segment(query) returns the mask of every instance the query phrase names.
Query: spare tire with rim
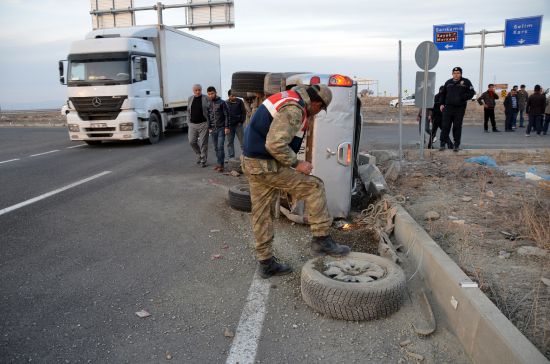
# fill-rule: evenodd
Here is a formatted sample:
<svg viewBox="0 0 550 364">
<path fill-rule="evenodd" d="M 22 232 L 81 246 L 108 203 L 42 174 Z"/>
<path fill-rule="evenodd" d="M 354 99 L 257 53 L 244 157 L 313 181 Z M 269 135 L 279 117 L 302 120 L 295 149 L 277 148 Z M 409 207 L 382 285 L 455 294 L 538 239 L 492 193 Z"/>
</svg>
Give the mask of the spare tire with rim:
<svg viewBox="0 0 550 364">
<path fill-rule="evenodd" d="M 232 208 L 240 211 L 249 212 L 251 211 L 252 207 L 250 195 L 250 189 L 249 185 L 245 184 L 240 184 L 235 186 L 230 187 L 229 192 L 229 203 Z"/>
<path fill-rule="evenodd" d="M 319 312 L 333 318 L 354 321 L 378 319 L 389 315 L 397 311 L 401 305 L 405 289 L 405 275 L 402 269 L 390 260 L 371 254 L 353 252 L 345 257 L 335 258 L 327 256 L 309 260 L 302 268 L 301 277 L 301 288 L 302 296 L 307 305 Z"/>
<path fill-rule="evenodd" d="M 254 93 L 264 93 L 264 79 L 268 72 L 235 72 L 232 76 L 232 81 L 231 88 L 232 92 L 241 93 L 251 92 Z"/>
</svg>

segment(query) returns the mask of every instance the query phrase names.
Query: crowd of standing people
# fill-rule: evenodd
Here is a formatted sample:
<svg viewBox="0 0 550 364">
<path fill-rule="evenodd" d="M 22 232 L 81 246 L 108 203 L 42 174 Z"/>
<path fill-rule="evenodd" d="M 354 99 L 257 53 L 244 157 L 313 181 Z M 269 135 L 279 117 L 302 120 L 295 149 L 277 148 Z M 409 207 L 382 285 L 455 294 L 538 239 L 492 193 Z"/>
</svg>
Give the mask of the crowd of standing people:
<svg viewBox="0 0 550 364">
<path fill-rule="evenodd" d="M 188 123 L 188 139 L 191 146 L 197 157 L 196 163 L 202 167 L 207 167 L 208 147 L 208 139 L 211 138 L 213 143 L 216 156 L 216 163 L 213 169 L 219 172 L 224 172 L 225 154 L 225 143 L 227 137 L 227 146 L 228 158 L 235 158 L 235 153 L 234 142 L 236 135 L 242 148 L 243 144 L 243 125 L 246 119 L 247 112 L 243 101 L 231 94 L 231 90 L 228 91 L 228 99 L 224 100 L 217 95 L 217 90 L 212 86 L 207 87 L 207 95 L 202 94 L 202 85 L 196 84 L 193 87 L 193 94 L 188 101 L 187 117 Z"/>
<path fill-rule="evenodd" d="M 438 129 L 441 129 L 440 136 L 440 150 L 451 149 L 457 152 L 460 148 L 463 119 L 468 101 L 474 97 L 475 91 L 470 81 L 462 76 L 462 68 L 454 67 L 452 71 L 452 78 L 439 88 L 439 92 L 435 95 L 433 108 L 428 110 L 428 120 L 432 125 L 427 124 L 426 132 L 431 135 L 428 144 L 428 148 L 433 148 L 433 144 L 437 139 L 436 134 Z M 502 102 L 505 114 L 504 127 L 504 132 L 515 132 L 518 128 L 525 128 L 525 136 L 529 137 L 533 131 L 540 136 L 547 135 L 550 123 L 550 97 L 546 96 L 542 87 L 538 84 L 534 86 L 534 92 L 530 95 L 526 90 L 526 86 L 522 84 L 519 89 L 517 85 L 513 86 Z M 487 90 L 476 99 L 478 103 L 484 107 L 483 118 L 484 133 L 489 133 L 489 121 L 493 132 L 499 132 L 495 116 L 495 110 L 499 96 L 495 90 L 495 84 L 489 84 Z M 452 139 L 449 135 L 452 129 Z M 420 113 L 416 120 L 420 120 Z"/>
</svg>

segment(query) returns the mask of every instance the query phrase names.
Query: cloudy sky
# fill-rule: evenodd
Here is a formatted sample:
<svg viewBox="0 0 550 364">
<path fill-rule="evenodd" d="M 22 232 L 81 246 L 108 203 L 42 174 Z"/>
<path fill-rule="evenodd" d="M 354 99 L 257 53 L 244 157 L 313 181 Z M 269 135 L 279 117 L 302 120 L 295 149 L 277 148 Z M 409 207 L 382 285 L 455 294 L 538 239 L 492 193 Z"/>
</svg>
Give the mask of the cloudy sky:
<svg viewBox="0 0 550 364">
<path fill-rule="evenodd" d="M 236 71 L 312 71 L 326 73 L 340 73 L 379 81 L 379 93 L 397 95 L 398 41 L 403 42 L 403 89 L 414 90 L 415 74 L 418 69 L 414 60 L 414 51 L 420 42 L 432 39 L 433 24 L 465 23 L 467 33 L 483 30 L 503 30 L 505 19 L 543 15 L 541 46 L 507 48 L 499 47 L 485 49 L 484 85 L 490 82 L 516 84 L 524 83 L 531 89 L 535 83 L 550 87 L 550 0 L 502 0 L 498 1 L 456 0 L 392 0 L 388 1 L 354 0 L 292 0 L 267 1 L 257 0 L 235 0 L 235 28 L 191 32 L 221 45 L 222 77 L 222 93 L 230 87 L 231 74 Z M 4 108 L 25 104 L 62 103 L 66 98 L 66 89 L 58 83 L 57 60 L 65 59 L 71 41 L 81 39 L 91 29 L 90 0 L 0 0 L 0 106 Z M 480 48 L 440 53 L 438 65 L 433 69 L 437 74 L 437 82 L 442 83 L 449 78 L 452 66 L 461 65 L 465 75 L 478 89 Z M 165 10 L 164 19 L 166 25 L 182 24 L 184 20 L 183 9 Z M 156 12 L 138 12 L 137 23 L 142 25 L 156 22 Z M 480 36 L 466 36 L 466 45 L 479 45 Z M 134 6 L 151 6 L 157 0 L 134 0 Z M 487 35 L 487 43 L 500 43 L 502 35 Z M 183 3 L 187 0 L 160 0 L 164 4 Z"/>
</svg>

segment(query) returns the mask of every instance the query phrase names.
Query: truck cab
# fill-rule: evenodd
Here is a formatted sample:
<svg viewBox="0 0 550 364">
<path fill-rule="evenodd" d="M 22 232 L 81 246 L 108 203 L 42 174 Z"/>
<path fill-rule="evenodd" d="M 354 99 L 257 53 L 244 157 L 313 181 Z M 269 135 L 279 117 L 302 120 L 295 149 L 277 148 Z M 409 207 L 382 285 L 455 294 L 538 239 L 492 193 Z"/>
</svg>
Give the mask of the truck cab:
<svg viewBox="0 0 550 364">
<path fill-rule="evenodd" d="M 76 41 L 71 44 L 67 61 L 66 84 L 64 70 L 64 62 L 60 61 L 60 81 L 68 86 L 68 101 L 61 111 L 66 116 L 70 139 L 95 144 L 110 140 L 144 140 L 151 144 L 157 143 L 164 131 L 170 128 L 182 129 L 187 125 L 186 112 L 188 99 L 192 94 L 192 85 L 198 83 L 219 88 L 221 84 L 219 46 L 169 27 L 160 25 L 122 28 L 99 29 L 89 33 L 84 40 Z"/>
</svg>

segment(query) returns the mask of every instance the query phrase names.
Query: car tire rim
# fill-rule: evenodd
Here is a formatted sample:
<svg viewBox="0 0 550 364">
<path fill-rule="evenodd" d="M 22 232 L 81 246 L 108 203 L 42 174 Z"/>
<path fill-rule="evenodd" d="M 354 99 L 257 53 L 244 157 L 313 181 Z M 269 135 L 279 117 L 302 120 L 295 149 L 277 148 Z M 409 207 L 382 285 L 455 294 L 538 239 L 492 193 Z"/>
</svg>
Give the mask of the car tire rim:
<svg viewBox="0 0 550 364">
<path fill-rule="evenodd" d="M 334 280 L 350 283 L 365 283 L 374 282 L 383 278 L 387 273 L 384 268 L 372 262 L 362 260 L 346 259 L 330 261 L 324 263 L 324 268 L 322 272 L 324 275 Z"/>
</svg>

